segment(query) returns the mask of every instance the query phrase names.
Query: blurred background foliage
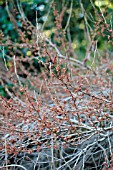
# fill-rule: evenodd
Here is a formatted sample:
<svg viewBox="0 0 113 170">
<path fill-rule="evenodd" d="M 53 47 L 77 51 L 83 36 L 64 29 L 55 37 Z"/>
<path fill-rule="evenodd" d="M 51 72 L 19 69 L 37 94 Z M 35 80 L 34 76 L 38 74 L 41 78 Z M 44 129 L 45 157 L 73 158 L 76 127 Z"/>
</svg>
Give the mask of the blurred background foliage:
<svg viewBox="0 0 113 170">
<path fill-rule="evenodd" d="M 96 13 L 97 10 L 98 14 L 100 12 L 98 7 L 101 7 L 102 11 L 105 11 L 105 16 L 108 23 L 111 24 L 111 29 L 112 27 L 113 19 L 112 15 L 113 11 L 113 1 L 111 0 L 86 0 L 88 1 L 80 0 L 54 0 L 56 4 L 56 9 L 57 9 L 59 13 L 63 10 L 64 6 L 66 6 L 66 10 L 62 21 L 62 28 L 65 29 L 71 10 L 72 12 L 70 20 L 70 23 L 67 29 L 67 36 L 66 34 L 67 41 L 71 40 L 72 46 L 77 57 L 77 59 L 82 60 L 85 58 L 87 46 L 89 45 L 89 42 L 88 31 L 92 31 L 94 34 L 96 30 L 95 22 L 99 19 Z M 21 28 L 22 24 L 20 20 L 21 16 L 19 12 L 16 16 L 14 12 L 14 6 L 18 7 L 18 4 L 21 4 L 26 17 L 27 17 L 30 22 L 35 26 L 36 26 L 36 15 L 37 13 L 38 22 L 38 26 L 40 30 L 41 30 L 44 25 L 43 31 L 48 38 L 52 38 L 51 39 L 55 44 L 54 35 L 56 30 L 55 23 L 55 18 L 53 14 L 53 10 L 51 8 L 51 4 L 53 1 L 51 0 L 14 0 L 16 1 L 10 0 L 0 0 L 0 29 L 4 34 L 5 38 L 1 39 L 0 40 L 3 44 L 9 37 L 15 43 L 19 41 L 18 38 L 18 34 L 16 30 L 15 32 L 14 24 L 9 18 L 7 10 L 6 3 L 7 2 L 9 10 L 13 13 L 16 18 L 17 25 Z M 97 37 L 93 37 L 98 40 L 98 49 L 103 51 L 107 50 L 108 52 L 112 52 L 112 47 L 113 46 L 108 43 L 108 39 L 99 35 Z M 3 56 L 3 48 L 4 47 L 0 46 L 0 60 L 2 60 Z M 8 54 L 7 50 L 7 46 L 5 46 L 4 49 L 5 57 L 9 65 L 7 56 Z M 31 55 L 30 51 L 25 50 L 21 52 L 24 53 L 22 54 L 29 56 Z M 0 95 L 4 95 L 4 91 L 2 85 L 0 87 Z M 90 3 L 94 4 L 96 11 L 94 9 L 92 4 Z M 72 5 L 72 9 L 71 9 L 71 5 Z"/>
<path fill-rule="evenodd" d="M 96 19 L 96 15 L 94 10 L 91 4 L 91 0 L 84 1 L 80 0 L 73 0 L 72 13 L 69 26 L 68 29 L 70 32 L 72 44 L 74 49 L 76 53 L 80 54 L 79 59 L 83 58 L 86 51 L 86 47 L 88 42 L 88 38 L 86 34 L 86 24 L 84 20 L 84 16 L 86 16 L 90 27 L 94 30 L 94 23 Z M 10 0 L 8 4 L 9 4 L 9 10 L 13 10 L 14 3 L 15 1 L 15 6 L 16 4 L 21 2 L 24 12 L 30 22 L 34 25 L 36 25 L 36 10 L 37 12 L 38 21 L 39 25 L 40 30 L 45 20 L 46 22 L 44 29 L 44 33 L 49 37 L 52 38 L 54 37 L 55 27 L 54 21 L 55 19 L 53 13 L 53 12 L 50 8 L 51 0 L 15 0 L 17 1 Z M 11 39 L 15 42 L 17 39 L 17 35 L 13 24 L 10 20 L 7 13 L 5 0 L 0 0 L 0 29 L 4 32 L 5 36 L 10 36 Z M 108 17 L 108 21 L 109 23 L 113 21 L 112 13 L 113 11 L 113 1 L 111 0 L 92 0 L 98 12 L 98 6 L 100 6 L 103 11 L 106 6 L 107 6 L 107 10 L 106 12 Z M 65 28 L 69 15 L 70 12 L 71 0 L 65 1 L 67 0 L 54 0 L 54 1 L 59 12 L 61 12 L 65 5 L 67 7 L 62 23 L 62 27 Z M 102 49 L 105 47 L 103 41 L 106 41 L 100 37 L 100 41 L 99 42 L 98 47 Z M 18 19 L 21 17 L 19 13 L 16 17 L 18 26 L 22 26 Z M 80 1 L 81 2 L 83 3 L 83 7 L 85 11 L 83 12 L 80 5 Z"/>
</svg>

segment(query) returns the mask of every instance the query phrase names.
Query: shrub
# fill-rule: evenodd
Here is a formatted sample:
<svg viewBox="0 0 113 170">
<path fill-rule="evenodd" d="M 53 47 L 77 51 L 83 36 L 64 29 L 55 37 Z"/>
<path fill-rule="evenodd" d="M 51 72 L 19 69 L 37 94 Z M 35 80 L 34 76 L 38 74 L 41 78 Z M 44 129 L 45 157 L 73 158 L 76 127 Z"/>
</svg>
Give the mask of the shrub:
<svg viewBox="0 0 113 170">
<path fill-rule="evenodd" d="M 0 145 L 0 158 L 1 168 L 15 167 L 15 169 L 58 169 L 93 169 L 112 168 L 112 145 L 113 135 L 112 131 L 113 127 L 112 123 L 113 115 L 112 73 L 113 69 L 112 54 L 107 51 L 105 52 L 98 49 L 98 43 L 101 39 L 105 38 L 107 41 L 108 48 L 111 48 L 113 32 L 109 22 L 109 15 L 106 14 L 107 8 L 103 12 L 100 7 L 96 8 L 92 2 L 95 13 L 92 29 L 88 23 L 89 16 L 86 12 L 81 1 L 81 9 L 84 14 L 84 18 L 86 23 L 86 32 L 87 36 L 90 40 L 86 49 L 86 55 L 82 61 L 77 58 L 71 42 L 70 34 L 68 28 L 71 15 L 72 5 L 71 6 L 69 17 L 65 29 L 62 25 L 63 17 L 65 14 L 66 8 L 64 5 L 60 13 L 58 11 L 55 3 L 52 3 L 50 9 L 53 13 L 55 18 L 54 21 L 56 28 L 54 34 L 54 42 L 44 34 L 44 31 L 37 28 L 38 22 L 36 19 L 36 26 L 31 24 L 24 15 L 22 10 L 19 11 L 22 17 L 19 20 L 21 27 L 18 27 L 16 19 L 13 16 L 7 5 L 8 13 L 18 35 L 15 44 L 8 36 L 7 40 L 2 31 L 0 44 L 2 47 L 2 53 L 5 66 L 7 70 L 5 75 L 1 74 L 1 84 L 8 96 L 8 98 L 0 97 L 1 106 L 0 115 L 0 123 L 1 131 L 0 136 L 1 140 Z M 5 56 L 4 48 L 7 48 L 7 55 L 5 59 Z M 18 8 L 15 8 L 15 17 L 18 13 Z M 40 72 L 36 69 L 40 67 Z"/>
</svg>

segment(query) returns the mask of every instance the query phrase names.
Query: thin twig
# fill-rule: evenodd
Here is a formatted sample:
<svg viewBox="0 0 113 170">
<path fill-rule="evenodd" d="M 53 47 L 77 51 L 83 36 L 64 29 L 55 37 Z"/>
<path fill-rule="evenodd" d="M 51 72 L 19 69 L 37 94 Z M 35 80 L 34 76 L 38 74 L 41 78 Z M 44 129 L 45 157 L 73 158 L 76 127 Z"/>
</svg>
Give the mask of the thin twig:
<svg viewBox="0 0 113 170">
<path fill-rule="evenodd" d="M 15 58 L 15 54 L 13 58 L 14 64 L 14 68 L 16 76 L 18 80 L 19 85 L 22 86 L 21 82 L 17 73 L 16 63 Z"/>
<path fill-rule="evenodd" d="M 17 167 L 21 168 L 25 170 L 27 170 L 24 166 L 15 164 L 11 164 L 11 165 L 4 166 L 0 166 L 0 169 L 13 167 Z"/>
<path fill-rule="evenodd" d="M 71 0 L 70 12 L 69 15 L 66 25 L 64 29 L 64 33 L 66 31 L 69 25 L 70 20 L 71 18 L 73 6 L 73 0 Z"/>
</svg>

